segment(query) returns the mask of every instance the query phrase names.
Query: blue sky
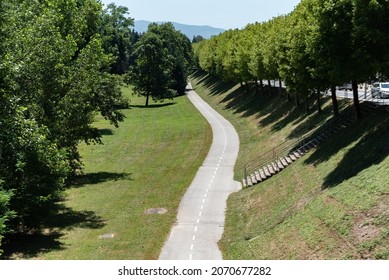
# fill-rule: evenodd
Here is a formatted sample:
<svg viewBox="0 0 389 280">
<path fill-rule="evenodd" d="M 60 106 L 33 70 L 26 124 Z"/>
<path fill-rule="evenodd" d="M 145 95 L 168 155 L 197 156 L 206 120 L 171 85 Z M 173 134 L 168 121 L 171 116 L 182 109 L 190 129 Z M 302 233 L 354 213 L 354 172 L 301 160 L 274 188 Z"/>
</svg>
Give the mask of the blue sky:
<svg viewBox="0 0 389 280">
<path fill-rule="evenodd" d="M 192 0 L 188 1 L 182 0 L 102 0 L 103 4 L 108 4 L 113 2 L 119 6 L 125 6 L 129 8 L 130 16 L 136 20 L 163 21 L 173 21 L 185 24 L 202 25 L 208 25 L 225 29 L 236 28 L 243 28 L 249 23 L 260 22 L 268 20 L 275 16 L 289 13 L 301 0 Z"/>
</svg>

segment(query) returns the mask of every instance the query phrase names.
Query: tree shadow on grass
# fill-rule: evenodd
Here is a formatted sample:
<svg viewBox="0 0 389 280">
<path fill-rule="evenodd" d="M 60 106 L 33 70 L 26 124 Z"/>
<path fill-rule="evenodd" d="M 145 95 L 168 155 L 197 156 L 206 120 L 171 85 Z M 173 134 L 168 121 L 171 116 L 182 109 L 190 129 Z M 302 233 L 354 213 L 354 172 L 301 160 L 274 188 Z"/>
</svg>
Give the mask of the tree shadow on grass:
<svg viewBox="0 0 389 280">
<path fill-rule="evenodd" d="M 75 177 L 71 179 L 68 183 L 68 187 L 72 188 L 76 188 L 81 187 L 85 185 L 97 184 L 110 181 L 127 180 L 132 180 L 131 175 L 132 174 L 124 173 L 100 172 L 97 172 L 95 173 L 89 173 L 75 176 Z"/>
<path fill-rule="evenodd" d="M 201 80 L 197 83 L 207 87 L 211 95 L 223 94 L 225 95 L 220 103 L 224 105 L 226 109 L 233 110 L 234 114 L 240 114 L 245 118 L 254 116 L 257 118 L 263 117 L 259 122 L 259 125 L 264 126 L 272 125 L 275 131 L 281 129 L 292 121 L 300 122 L 300 120 L 306 118 L 307 114 L 304 113 L 303 106 L 296 107 L 293 102 L 288 102 L 284 93 L 282 98 L 279 97 L 279 92 L 274 90 L 270 91 L 267 87 L 261 88 L 257 93 L 254 82 L 249 85 L 249 92 L 247 92 L 246 88 L 230 82 L 223 82 L 208 75 L 202 79 L 199 73 L 196 78 Z M 311 114 L 316 111 L 312 110 L 308 113 Z"/>
<path fill-rule="evenodd" d="M 279 131 L 290 125 L 294 126 L 286 136 L 287 140 L 292 140 L 303 136 L 312 131 L 320 128 L 328 119 L 332 117 L 332 111 L 331 98 L 327 97 L 322 97 L 322 107 L 323 113 L 319 114 L 317 111 L 315 96 L 309 98 L 309 108 L 307 111 L 304 103 L 297 107 L 293 101 L 288 101 L 285 91 L 280 95 L 278 89 L 269 90 L 266 86 L 257 92 L 254 83 L 250 84 L 250 89 L 249 93 L 243 88 L 236 84 L 221 81 L 201 72 L 198 72 L 192 76 L 196 78 L 196 84 L 206 87 L 210 95 L 220 94 L 224 98 L 220 101 L 220 105 L 236 114 L 240 115 L 244 118 L 255 117 L 258 121 L 258 127 L 265 127 L 270 126 L 273 132 Z M 348 102 L 339 101 L 339 105 L 340 109 L 345 109 L 349 106 Z M 294 94 L 290 94 L 291 100 L 295 98 Z"/>
<path fill-rule="evenodd" d="M 153 104 L 147 105 L 149 106 L 141 105 L 130 105 L 130 108 L 135 108 L 152 109 L 161 108 L 171 106 L 177 104 L 174 102 L 169 102 L 167 103 Z"/>
<path fill-rule="evenodd" d="M 100 135 L 105 136 L 110 136 L 114 134 L 112 129 L 108 129 L 104 128 L 106 129 L 99 129 L 99 131 Z"/>
<path fill-rule="evenodd" d="M 197 71 L 196 73 L 192 74 L 192 77 L 198 80 L 197 83 L 202 85 L 206 87 L 212 95 L 218 95 L 223 94 L 230 90 L 231 88 L 235 87 L 236 84 L 231 82 L 225 81 L 223 81 L 217 78 L 205 73 L 206 72 Z"/>
<path fill-rule="evenodd" d="M 373 166 L 381 163 L 389 154 L 389 114 L 383 110 L 378 109 L 377 115 L 366 116 L 362 122 L 349 127 L 339 134 L 335 135 L 327 142 L 317 148 L 309 158 L 304 161 L 308 164 L 312 164 L 316 165 L 327 161 L 337 153 L 354 143 L 353 147 L 346 152 L 340 161 L 326 177 L 323 183 L 323 189 L 334 187 L 346 180 L 358 175 L 362 171 Z"/>
<path fill-rule="evenodd" d="M 105 221 L 100 217 L 96 215 L 93 211 L 77 211 L 59 204 L 58 209 L 48 216 L 41 230 L 31 230 L 27 232 L 20 232 L 6 236 L 4 246 L 3 245 L 4 252 L 0 259 L 28 259 L 37 257 L 42 254 L 54 251 L 58 251 L 66 249 L 66 246 L 62 243 L 61 239 L 64 234 L 64 231 L 76 228 L 83 228 L 96 229 L 101 228 L 105 225 Z"/>
<path fill-rule="evenodd" d="M 0 258 L 5 259 L 19 259 L 17 258 L 28 259 L 33 258 L 45 253 L 53 251 L 58 251 L 66 249 L 61 239 L 65 231 L 75 229 L 73 228 L 96 229 L 102 228 L 105 224 L 105 221 L 93 211 L 79 211 L 66 207 L 62 203 L 58 203 L 51 209 L 47 209 L 46 217 L 42 224 L 41 229 L 22 231 L 6 236 L 5 241 L 3 246 L 4 252 Z M 79 175 L 68 182 L 68 188 L 78 188 L 88 184 L 97 184 L 108 181 L 127 180 L 131 180 L 131 174 L 123 173 L 99 172 Z"/>
<path fill-rule="evenodd" d="M 60 239 L 63 235 L 63 234 L 56 231 L 55 232 L 45 233 L 40 232 L 26 233 L 19 233 L 7 236 L 6 237 L 5 242 L 3 246 L 4 252 L 1 258 L 2 260 L 21 259 L 30 259 L 36 257 L 40 254 L 49 252 L 63 250 L 65 248 Z"/>
</svg>

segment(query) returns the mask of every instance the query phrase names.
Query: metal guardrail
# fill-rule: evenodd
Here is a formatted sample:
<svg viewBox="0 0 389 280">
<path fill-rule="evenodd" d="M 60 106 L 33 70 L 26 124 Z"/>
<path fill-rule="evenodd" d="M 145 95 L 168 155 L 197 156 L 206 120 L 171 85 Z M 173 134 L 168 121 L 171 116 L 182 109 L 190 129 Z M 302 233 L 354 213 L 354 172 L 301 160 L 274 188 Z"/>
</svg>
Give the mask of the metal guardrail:
<svg viewBox="0 0 389 280">
<path fill-rule="evenodd" d="M 376 107 L 388 105 L 385 101 L 385 99 L 381 98 L 374 98 L 371 93 L 372 92 L 366 92 L 363 99 L 361 101 L 369 102 L 375 104 L 376 106 Z"/>
<path fill-rule="evenodd" d="M 250 176 L 260 169 L 262 169 L 270 173 L 269 167 L 271 167 L 273 163 L 278 164 L 281 160 L 283 158 L 301 149 L 305 149 L 309 145 L 316 140 L 319 135 L 324 134 L 329 136 L 335 133 L 335 128 L 339 126 L 340 123 L 345 121 L 346 119 L 353 120 L 352 116 L 353 112 L 350 108 L 346 108 L 336 116 L 333 117 L 325 123 L 319 128 L 306 134 L 291 141 L 285 142 L 262 154 L 258 156 L 254 156 L 247 160 L 244 166 L 243 174 L 245 181 Z"/>
<path fill-rule="evenodd" d="M 352 107 L 348 106 L 336 116 L 327 121 L 324 125 L 319 128 L 293 140 L 285 142 L 260 155 L 249 158 L 244 165 L 243 175 L 245 180 L 246 180 L 253 174 L 260 169 L 266 170 L 270 173 L 269 167 L 273 163 L 277 164 L 283 158 L 300 149 L 303 149 L 317 138 L 318 135 L 323 134 L 332 135 L 334 131 L 334 127 L 338 127 L 340 123 L 344 121 L 345 119 L 354 120 L 353 111 Z M 374 98 L 371 94 L 371 90 L 366 90 L 364 94 L 360 95 L 360 102 L 368 102 L 373 104 L 377 107 L 389 105 L 383 98 Z M 343 98 L 352 100 L 352 91 L 350 97 L 348 91 L 345 91 Z"/>
</svg>

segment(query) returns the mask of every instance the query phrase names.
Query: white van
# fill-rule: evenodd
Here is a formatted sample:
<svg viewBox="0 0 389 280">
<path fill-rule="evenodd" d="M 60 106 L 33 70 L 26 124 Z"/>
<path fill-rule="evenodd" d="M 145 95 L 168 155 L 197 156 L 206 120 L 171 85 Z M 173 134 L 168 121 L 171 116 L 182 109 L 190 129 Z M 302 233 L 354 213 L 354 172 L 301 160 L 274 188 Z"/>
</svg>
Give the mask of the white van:
<svg viewBox="0 0 389 280">
<path fill-rule="evenodd" d="M 384 98 L 389 97 L 389 82 L 383 82 L 381 83 L 377 82 L 372 85 L 371 92 L 373 98 Z"/>
</svg>

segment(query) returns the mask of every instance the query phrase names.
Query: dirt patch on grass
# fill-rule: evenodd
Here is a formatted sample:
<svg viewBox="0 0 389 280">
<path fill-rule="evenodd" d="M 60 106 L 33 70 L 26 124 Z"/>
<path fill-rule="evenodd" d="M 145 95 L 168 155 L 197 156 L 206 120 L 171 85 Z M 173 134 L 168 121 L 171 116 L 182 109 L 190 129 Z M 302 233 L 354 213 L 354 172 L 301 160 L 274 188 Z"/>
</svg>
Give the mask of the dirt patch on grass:
<svg viewBox="0 0 389 280">
<path fill-rule="evenodd" d="M 380 231 L 380 227 L 374 224 L 374 218 L 369 215 L 371 214 L 365 213 L 358 213 L 356 214 L 355 215 L 355 222 L 352 229 L 352 236 L 356 242 L 356 243 L 360 243 L 365 241 L 374 239 L 375 238 L 379 235 Z"/>
<path fill-rule="evenodd" d="M 165 208 L 152 208 L 147 210 L 146 209 L 145 214 L 150 215 L 156 214 L 161 215 L 165 214 L 169 211 Z"/>
<path fill-rule="evenodd" d="M 375 249 L 375 244 L 379 244 L 381 238 L 386 238 L 382 234 L 384 228 L 388 226 L 389 222 L 389 194 L 385 194 L 387 195 L 382 195 L 378 201 L 377 205 L 373 207 L 367 211 L 354 213 L 354 222 L 351 233 L 351 236 L 355 244 L 370 244 L 370 246 L 362 246 L 361 255 L 362 253 L 363 258 L 369 259 L 375 257 L 373 256 Z"/>
</svg>

